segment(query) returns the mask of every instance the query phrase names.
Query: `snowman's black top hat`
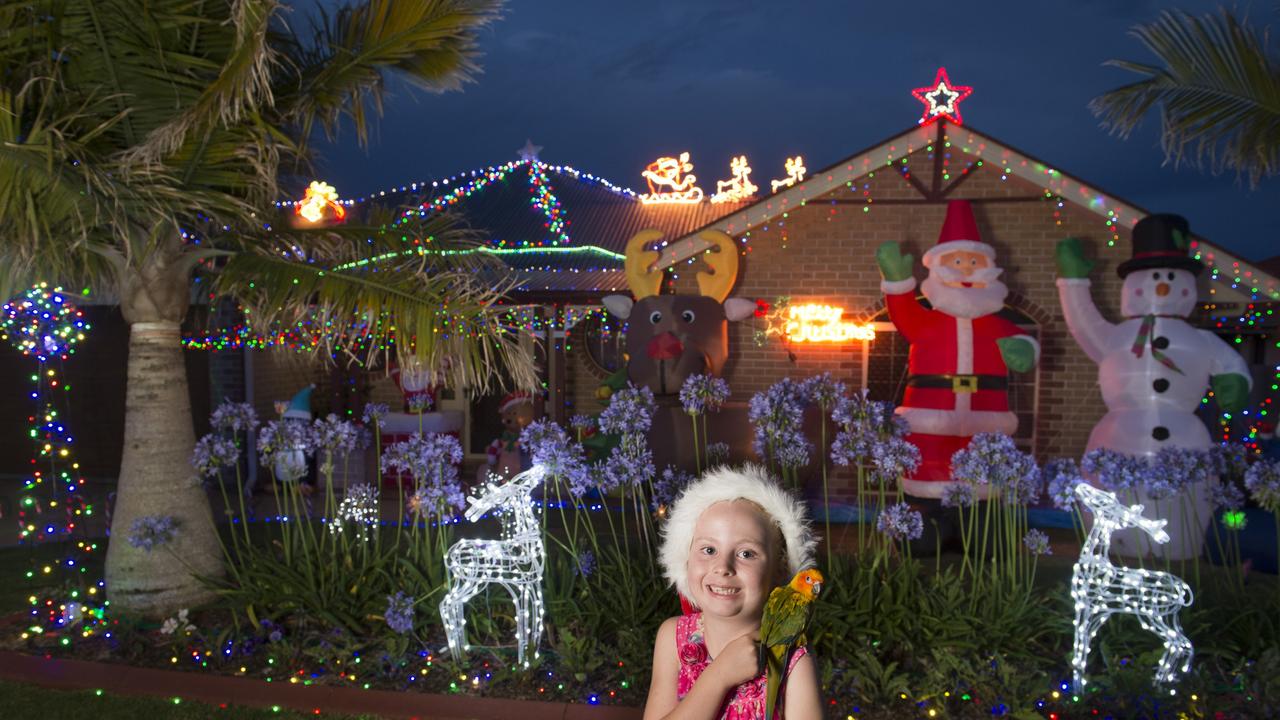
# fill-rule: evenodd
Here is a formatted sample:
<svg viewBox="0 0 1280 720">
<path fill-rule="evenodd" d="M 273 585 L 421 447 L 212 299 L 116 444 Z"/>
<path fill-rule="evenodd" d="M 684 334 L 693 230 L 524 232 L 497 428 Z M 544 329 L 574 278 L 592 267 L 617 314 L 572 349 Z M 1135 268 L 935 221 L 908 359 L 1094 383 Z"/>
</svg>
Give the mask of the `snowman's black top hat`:
<svg viewBox="0 0 1280 720">
<path fill-rule="evenodd" d="M 1200 261 L 1188 256 L 1190 239 L 1189 226 L 1186 219 L 1176 214 L 1152 214 L 1135 223 L 1132 233 L 1132 258 L 1118 265 L 1117 272 L 1123 278 L 1136 271 L 1154 268 L 1165 268 L 1186 270 L 1198 275 L 1205 268 Z"/>
</svg>

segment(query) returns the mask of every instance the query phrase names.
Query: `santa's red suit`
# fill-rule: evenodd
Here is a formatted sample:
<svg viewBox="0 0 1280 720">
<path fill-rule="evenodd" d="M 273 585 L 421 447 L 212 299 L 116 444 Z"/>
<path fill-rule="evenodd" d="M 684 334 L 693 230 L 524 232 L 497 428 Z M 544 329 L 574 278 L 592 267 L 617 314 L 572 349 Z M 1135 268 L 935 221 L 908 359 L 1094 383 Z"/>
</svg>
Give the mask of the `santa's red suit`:
<svg viewBox="0 0 1280 720">
<path fill-rule="evenodd" d="M 910 344 L 907 389 L 897 412 L 908 422 L 911 431 L 905 438 L 921 451 L 921 465 L 904 482 L 904 492 L 915 497 L 939 498 L 950 476 L 951 455 L 966 446 L 973 435 L 986 432 L 1015 433 L 1018 420 L 1008 407 L 1008 370 L 996 340 L 1013 337 L 1029 340 L 1038 352 L 1038 344 L 1019 327 L 994 313 L 969 318 L 922 306 L 916 295 L 916 279 L 882 282 L 891 321 Z M 949 209 L 939 244 L 927 252 L 923 262 L 933 270 L 941 256 L 957 250 L 986 255 L 994 266 L 995 250 L 979 240 L 969 204 L 954 203 Z"/>
</svg>

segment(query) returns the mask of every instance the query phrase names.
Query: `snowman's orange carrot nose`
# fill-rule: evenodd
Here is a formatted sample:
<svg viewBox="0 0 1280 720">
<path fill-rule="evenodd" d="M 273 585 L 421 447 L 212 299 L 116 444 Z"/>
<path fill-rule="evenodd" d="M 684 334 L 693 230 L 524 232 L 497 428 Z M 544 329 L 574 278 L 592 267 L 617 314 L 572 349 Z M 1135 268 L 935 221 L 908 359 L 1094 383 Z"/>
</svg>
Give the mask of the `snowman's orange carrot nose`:
<svg viewBox="0 0 1280 720">
<path fill-rule="evenodd" d="M 1162 282 L 1157 284 L 1156 289 L 1156 293 L 1159 297 L 1163 297 L 1168 295 L 1170 291 L 1170 286 L 1166 283 Z"/>
</svg>

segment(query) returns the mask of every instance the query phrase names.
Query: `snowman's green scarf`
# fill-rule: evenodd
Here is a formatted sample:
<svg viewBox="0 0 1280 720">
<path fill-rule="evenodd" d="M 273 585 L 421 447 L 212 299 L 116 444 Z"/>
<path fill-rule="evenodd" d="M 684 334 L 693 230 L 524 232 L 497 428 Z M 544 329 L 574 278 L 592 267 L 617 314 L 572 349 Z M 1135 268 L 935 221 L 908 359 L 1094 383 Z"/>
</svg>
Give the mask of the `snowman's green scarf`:
<svg viewBox="0 0 1280 720">
<path fill-rule="evenodd" d="M 1149 314 L 1143 317 L 1139 330 L 1131 349 L 1135 356 L 1141 358 L 1145 349 L 1149 344 L 1152 358 L 1179 374 L 1185 374 L 1172 359 L 1155 347 L 1152 336 L 1157 315 Z M 1161 317 L 1178 317 L 1161 315 Z"/>
</svg>

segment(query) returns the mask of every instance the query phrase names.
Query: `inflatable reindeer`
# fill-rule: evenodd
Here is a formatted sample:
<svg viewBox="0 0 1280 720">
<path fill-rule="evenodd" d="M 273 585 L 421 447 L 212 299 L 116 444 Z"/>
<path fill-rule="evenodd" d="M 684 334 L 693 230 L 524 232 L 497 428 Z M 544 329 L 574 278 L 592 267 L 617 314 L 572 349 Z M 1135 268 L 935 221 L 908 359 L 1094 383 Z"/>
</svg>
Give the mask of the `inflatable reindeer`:
<svg viewBox="0 0 1280 720">
<path fill-rule="evenodd" d="M 701 258 L 712 272 L 697 272 L 698 295 L 659 295 L 664 271 L 649 269 L 660 254 L 647 249 L 648 245 L 662 239 L 661 231 L 650 229 L 639 232 L 628 241 L 625 256 L 625 273 L 634 299 L 621 295 L 606 296 L 602 301 L 611 314 L 628 321 L 625 347 L 629 357 L 627 377 L 635 386 L 648 386 L 657 396 L 678 394 L 687 376 L 701 373 L 720 374 L 728 356 L 728 320 L 738 321 L 751 316 L 755 308 L 755 302 L 740 298 L 727 298 L 736 279 L 738 267 L 738 253 L 733 239 L 722 231 L 706 230 L 699 235 L 713 245 Z"/>
</svg>

